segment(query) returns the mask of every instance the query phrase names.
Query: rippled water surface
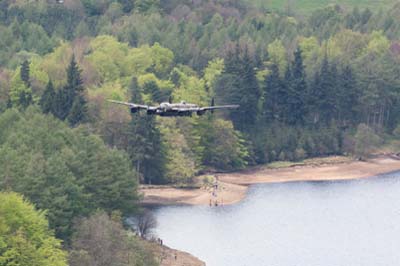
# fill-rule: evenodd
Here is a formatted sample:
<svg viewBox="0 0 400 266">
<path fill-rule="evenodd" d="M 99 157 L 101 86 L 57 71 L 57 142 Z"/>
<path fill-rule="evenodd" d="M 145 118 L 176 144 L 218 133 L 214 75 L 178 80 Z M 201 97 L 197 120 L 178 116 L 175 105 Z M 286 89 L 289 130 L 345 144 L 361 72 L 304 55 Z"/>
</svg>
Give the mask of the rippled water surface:
<svg viewBox="0 0 400 266">
<path fill-rule="evenodd" d="M 400 172 L 362 181 L 293 183 L 256 185 L 250 188 L 247 198 L 239 204 L 217 208 L 205 207 L 163 207 L 155 211 L 159 225 L 156 233 L 168 246 L 189 252 L 206 262 L 208 266 L 356 266 L 400 266 Z"/>
</svg>

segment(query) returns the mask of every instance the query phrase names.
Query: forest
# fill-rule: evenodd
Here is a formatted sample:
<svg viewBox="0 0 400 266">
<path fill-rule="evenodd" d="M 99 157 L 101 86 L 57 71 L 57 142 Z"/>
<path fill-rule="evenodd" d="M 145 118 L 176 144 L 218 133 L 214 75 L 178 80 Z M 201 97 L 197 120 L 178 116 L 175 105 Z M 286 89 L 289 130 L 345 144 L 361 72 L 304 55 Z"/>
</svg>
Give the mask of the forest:
<svg viewBox="0 0 400 266">
<path fill-rule="evenodd" d="M 117 0 L 41 0 L 37 1 L 5 0 L 0 2 L 0 170 L 0 199 L 0 213 L 10 213 L 0 223 L 0 265 L 85 265 L 96 257 L 96 251 L 85 249 L 80 231 L 93 227 L 93 235 L 84 235 L 88 239 L 96 237 L 95 228 L 105 225 L 109 230 L 109 239 L 102 239 L 107 246 L 114 233 L 124 235 L 120 248 L 135 247 L 135 261 L 123 261 L 127 254 L 115 254 L 94 265 L 107 265 L 107 259 L 120 260 L 120 265 L 154 265 L 153 259 L 137 238 L 128 234 L 122 224 L 123 218 L 140 212 L 138 184 L 190 184 L 196 175 L 209 172 L 232 171 L 275 161 L 300 161 L 306 158 L 333 155 L 356 155 L 360 158 L 369 152 L 367 147 L 379 145 L 400 135 L 400 4 L 378 8 L 346 1 L 311 8 L 306 4 L 299 12 L 289 0 L 284 7 L 262 1 L 228 0 Z M 214 98 L 217 104 L 240 104 L 240 109 L 186 118 L 163 118 L 130 113 L 129 109 L 109 103 L 108 99 L 155 105 L 170 98 L 175 102 L 183 100 L 207 107 Z M 50 251 L 56 258 L 45 261 L 37 257 Z M 38 225 L 31 228 L 25 223 L 32 216 Z M 10 206 L 17 204 L 20 211 L 14 216 Z M 26 251 L 23 262 L 15 255 Z M 35 252 L 43 247 L 45 253 Z M 18 226 L 11 226 L 17 218 Z"/>
</svg>

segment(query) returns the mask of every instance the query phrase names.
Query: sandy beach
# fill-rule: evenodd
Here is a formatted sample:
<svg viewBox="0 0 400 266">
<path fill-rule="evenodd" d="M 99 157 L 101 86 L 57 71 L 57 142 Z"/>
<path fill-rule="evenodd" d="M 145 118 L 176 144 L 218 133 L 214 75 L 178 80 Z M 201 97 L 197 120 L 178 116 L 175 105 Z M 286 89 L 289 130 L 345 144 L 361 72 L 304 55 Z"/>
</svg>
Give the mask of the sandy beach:
<svg viewBox="0 0 400 266">
<path fill-rule="evenodd" d="M 188 253 L 170 248 L 164 245 L 162 246 L 153 242 L 147 242 L 148 247 L 152 250 L 154 254 L 157 261 L 162 266 L 205 266 L 205 263 L 199 259 Z"/>
<path fill-rule="evenodd" d="M 198 189 L 179 189 L 168 186 L 154 186 L 148 187 L 144 186 L 140 189 L 144 196 L 142 203 L 149 205 L 176 205 L 180 204 L 197 205 L 209 205 L 211 200 L 213 205 L 216 200 L 219 205 L 233 204 L 242 200 L 246 195 L 248 186 L 252 184 L 303 181 L 314 181 L 345 180 L 366 178 L 389 172 L 400 170 L 400 159 L 394 156 L 388 155 L 381 155 L 367 161 L 343 160 L 331 160 L 323 161 L 317 164 L 309 164 L 297 166 L 274 169 L 264 167 L 260 167 L 243 171 L 232 173 L 217 174 L 218 180 L 218 188 L 214 196 L 212 186 L 203 186 Z"/>
</svg>

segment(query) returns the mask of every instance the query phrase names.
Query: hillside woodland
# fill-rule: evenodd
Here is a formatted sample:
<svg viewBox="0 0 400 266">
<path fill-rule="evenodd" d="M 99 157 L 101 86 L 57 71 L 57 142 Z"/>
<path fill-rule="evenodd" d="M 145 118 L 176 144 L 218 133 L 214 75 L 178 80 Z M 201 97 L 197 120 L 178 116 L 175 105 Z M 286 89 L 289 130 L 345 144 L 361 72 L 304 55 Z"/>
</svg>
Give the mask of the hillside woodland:
<svg viewBox="0 0 400 266">
<path fill-rule="evenodd" d="M 59 250 L 60 244 L 52 234 L 61 239 L 72 265 L 110 265 L 108 260 L 119 260 L 121 265 L 154 265 L 151 256 L 135 237 L 131 236 L 121 225 L 122 218 L 138 213 L 138 184 L 187 184 L 199 173 L 213 171 L 230 171 L 275 161 L 297 161 L 312 157 L 346 154 L 364 157 L 374 147 L 399 136 L 400 107 L 400 4 L 390 1 L 379 7 L 369 1 L 340 1 L 336 4 L 313 6 L 307 1 L 278 5 L 276 1 L 217 0 L 63 0 L 2 0 L 0 4 L 0 167 L 0 189 L 21 194 L 0 194 L 15 201 L 30 212 L 20 211 L 21 227 L 5 226 L 5 231 L 19 234 L 0 238 L 0 265 L 47 265 L 40 258 L 19 262 L 10 259 L 10 248 L 21 243 L 37 246 L 35 236 L 23 228 L 24 221 L 32 214 L 41 226 L 37 228 L 50 239 L 39 245 L 53 249 L 58 259 L 51 265 L 65 265 L 68 256 Z M 130 113 L 129 109 L 108 103 L 107 98 L 146 104 L 157 104 L 170 98 L 177 102 L 183 100 L 205 106 L 215 99 L 215 104 L 240 104 L 240 109 L 184 118 L 163 118 Z M 136 248 L 134 260 L 123 260 L 130 254 L 114 253 L 101 262 L 89 263 L 99 251 L 87 249 L 79 232 L 94 227 L 91 237 L 96 238 L 95 229 L 101 226 L 109 228 L 110 235 L 101 240 L 104 245 L 113 244 L 112 231 L 122 235 L 121 249 Z M 0 232 L 4 221 L 0 215 Z M 42 211 L 33 210 L 31 204 Z"/>
</svg>

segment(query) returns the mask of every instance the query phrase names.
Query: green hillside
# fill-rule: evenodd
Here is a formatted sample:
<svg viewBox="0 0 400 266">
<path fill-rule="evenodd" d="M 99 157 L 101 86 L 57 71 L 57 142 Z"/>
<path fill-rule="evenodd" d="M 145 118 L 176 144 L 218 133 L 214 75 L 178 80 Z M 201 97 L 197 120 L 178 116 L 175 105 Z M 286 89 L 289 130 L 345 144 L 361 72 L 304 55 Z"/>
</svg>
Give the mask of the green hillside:
<svg viewBox="0 0 400 266">
<path fill-rule="evenodd" d="M 251 3 L 256 7 L 261 8 L 272 10 L 286 10 L 289 8 L 292 12 L 307 13 L 311 12 L 318 8 L 324 7 L 330 4 L 338 4 L 345 8 L 350 8 L 354 7 L 376 9 L 382 8 L 383 9 L 387 9 L 394 5 L 398 1 L 394 0 L 382 0 L 378 1 L 374 0 L 338 0 L 334 1 L 330 0 L 288 0 L 284 1 L 278 0 L 246 0 L 246 2 Z"/>
</svg>

